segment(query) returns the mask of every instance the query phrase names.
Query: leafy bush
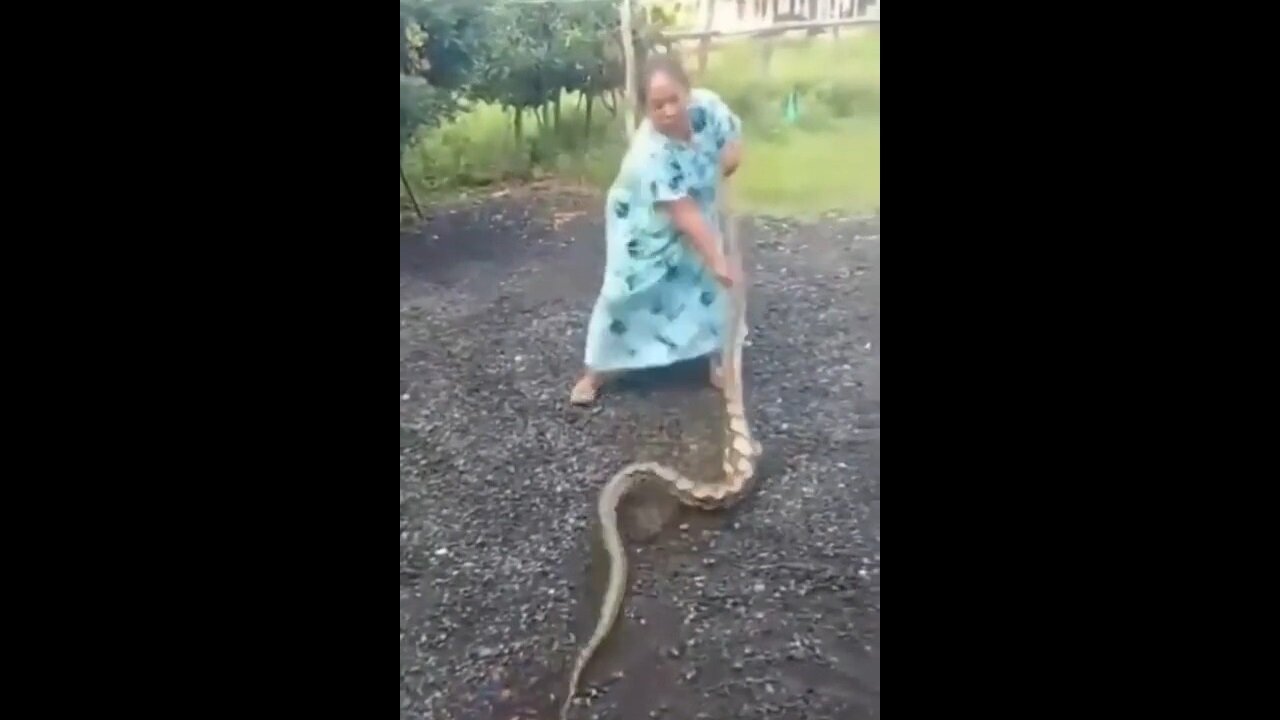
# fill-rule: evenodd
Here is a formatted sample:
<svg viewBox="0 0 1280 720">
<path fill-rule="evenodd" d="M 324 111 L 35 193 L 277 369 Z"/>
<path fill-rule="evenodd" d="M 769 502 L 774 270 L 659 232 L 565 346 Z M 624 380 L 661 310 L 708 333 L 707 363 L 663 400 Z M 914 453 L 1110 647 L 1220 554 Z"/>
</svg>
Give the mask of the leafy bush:
<svg viewBox="0 0 1280 720">
<path fill-rule="evenodd" d="M 625 85 L 617 8 L 612 1 L 559 3 L 500 2 L 484 3 L 453 0 L 401 0 L 400 58 L 402 79 L 401 150 L 419 127 L 434 127 L 453 116 L 460 108 L 477 102 L 498 106 L 510 115 L 514 136 L 522 140 L 527 110 L 540 126 L 559 122 L 562 115 L 561 102 L 567 92 L 584 96 L 588 118 L 608 96 L 616 113 L 616 93 Z M 632 31 L 639 61 L 653 44 L 661 27 L 646 21 L 643 13 L 637 13 Z M 406 82 L 405 76 L 421 78 L 426 84 Z"/>
</svg>

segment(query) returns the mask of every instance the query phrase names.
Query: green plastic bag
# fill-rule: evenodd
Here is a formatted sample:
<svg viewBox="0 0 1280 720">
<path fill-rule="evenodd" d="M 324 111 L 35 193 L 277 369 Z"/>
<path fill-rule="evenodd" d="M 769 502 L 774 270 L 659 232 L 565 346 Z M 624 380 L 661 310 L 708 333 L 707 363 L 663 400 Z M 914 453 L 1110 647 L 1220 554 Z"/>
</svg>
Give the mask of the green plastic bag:
<svg viewBox="0 0 1280 720">
<path fill-rule="evenodd" d="M 788 124 L 796 124 L 799 114 L 798 91 L 793 88 L 784 101 L 783 114 L 784 121 Z"/>
</svg>

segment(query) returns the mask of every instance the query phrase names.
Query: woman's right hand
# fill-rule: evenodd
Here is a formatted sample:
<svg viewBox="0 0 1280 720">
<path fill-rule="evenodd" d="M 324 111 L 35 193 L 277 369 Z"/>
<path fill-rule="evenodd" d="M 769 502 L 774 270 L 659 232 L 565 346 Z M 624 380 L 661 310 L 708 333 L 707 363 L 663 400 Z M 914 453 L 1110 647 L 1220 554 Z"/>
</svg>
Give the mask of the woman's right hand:
<svg viewBox="0 0 1280 720">
<path fill-rule="evenodd" d="M 711 266 L 711 270 L 717 281 L 727 288 L 731 288 L 741 280 L 739 270 L 733 264 L 728 262 L 727 258 L 722 253 L 717 255 Z"/>
</svg>

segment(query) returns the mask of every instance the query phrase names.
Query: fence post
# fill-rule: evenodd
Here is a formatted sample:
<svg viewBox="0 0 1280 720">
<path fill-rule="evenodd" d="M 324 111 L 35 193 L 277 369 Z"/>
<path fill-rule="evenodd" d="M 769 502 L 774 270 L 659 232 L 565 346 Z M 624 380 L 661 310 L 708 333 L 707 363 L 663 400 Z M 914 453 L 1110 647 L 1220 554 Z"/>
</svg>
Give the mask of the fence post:
<svg viewBox="0 0 1280 720">
<path fill-rule="evenodd" d="M 707 64 L 710 42 L 710 34 L 714 21 L 717 0 L 708 0 L 708 5 L 704 27 L 704 33 L 708 33 L 700 39 L 698 51 L 698 71 L 700 76 L 705 72 Z"/>
<path fill-rule="evenodd" d="M 636 69 L 634 44 L 632 34 L 632 7 L 631 0 L 622 0 L 621 7 L 621 29 L 624 57 L 625 85 L 625 98 L 624 119 L 626 136 L 629 141 L 636 129 L 635 120 L 636 97 L 635 92 Z"/>
<path fill-rule="evenodd" d="M 423 215 L 412 189 L 408 182 L 403 169 L 403 165 L 401 162 L 400 167 L 400 177 L 413 205 L 418 218 L 423 220 Z"/>
</svg>

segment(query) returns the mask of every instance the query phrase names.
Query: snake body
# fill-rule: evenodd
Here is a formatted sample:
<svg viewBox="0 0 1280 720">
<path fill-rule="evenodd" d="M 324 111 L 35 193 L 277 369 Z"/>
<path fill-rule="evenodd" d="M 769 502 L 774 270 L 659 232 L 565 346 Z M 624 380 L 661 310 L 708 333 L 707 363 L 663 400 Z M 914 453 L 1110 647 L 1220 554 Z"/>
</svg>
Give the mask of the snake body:
<svg viewBox="0 0 1280 720">
<path fill-rule="evenodd" d="M 605 546 L 610 559 L 610 573 L 596 628 L 577 656 L 560 716 L 562 720 L 566 720 L 583 671 L 611 629 L 621 608 L 626 587 L 627 561 L 621 535 L 617 526 L 617 509 L 622 498 L 646 476 L 656 476 L 681 503 L 704 510 L 716 510 L 730 507 L 746 495 L 755 477 L 756 465 L 763 448 L 751 435 L 743 401 L 741 370 L 742 350 L 746 332 L 745 311 L 745 289 L 741 281 L 731 288 L 730 316 L 727 324 L 723 360 L 723 394 L 726 404 L 725 444 L 722 464 L 724 475 L 720 481 L 702 481 L 691 479 L 673 468 L 656 462 L 637 462 L 625 466 L 611 477 L 598 498 L 598 512 Z M 721 214 L 725 221 L 724 250 L 729 261 L 742 269 L 742 259 L 736 236 L 736 223 L 727 206 L 727 191 L 720 194 Z"/>
</svg>

